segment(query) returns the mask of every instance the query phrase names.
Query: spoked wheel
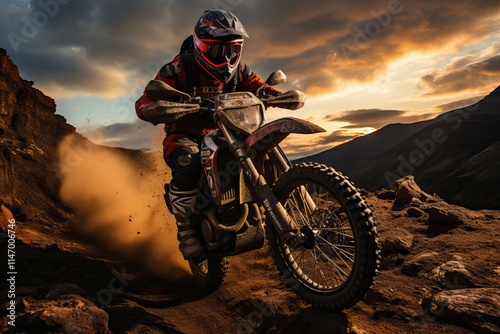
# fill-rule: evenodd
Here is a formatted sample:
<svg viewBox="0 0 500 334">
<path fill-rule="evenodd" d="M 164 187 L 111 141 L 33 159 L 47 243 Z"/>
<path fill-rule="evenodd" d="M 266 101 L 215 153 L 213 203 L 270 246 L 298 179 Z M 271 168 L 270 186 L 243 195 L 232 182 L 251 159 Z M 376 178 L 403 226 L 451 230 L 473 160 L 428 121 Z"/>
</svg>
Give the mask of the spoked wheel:
<svg viewBox="0 0 500 334">
<path fill-rule="evenodd" d="M 197 282 L 201 288 L 208 290 L 216 290 L 222 283 L 226 275 L 228 268 L 228 261 L 226 257 L 222 257 L 214 256 L 215 257 L 210 257 L 200 262 L 189 261 L 190 268 Z"/>
<path fill-rule="evenodd" d="M 266 223 L 269 239 L 269 243 L 273 256 L 286 284 L 302 298 L 320 308 L 338 311 L 353 305 L 363 298 L 373 281 L 377 268 L 380 250 L 377 233 L 371 212 L 357 190 L 343 175 L 324 165 L 310 163 L 295 166 L 281 176 L 273 187 L 273 191 L 293 221 L 294 227 L 307 231 L 315 241 L 295 249 L 281 243 L 276 231 L 272 225 Z"/>
</svg>

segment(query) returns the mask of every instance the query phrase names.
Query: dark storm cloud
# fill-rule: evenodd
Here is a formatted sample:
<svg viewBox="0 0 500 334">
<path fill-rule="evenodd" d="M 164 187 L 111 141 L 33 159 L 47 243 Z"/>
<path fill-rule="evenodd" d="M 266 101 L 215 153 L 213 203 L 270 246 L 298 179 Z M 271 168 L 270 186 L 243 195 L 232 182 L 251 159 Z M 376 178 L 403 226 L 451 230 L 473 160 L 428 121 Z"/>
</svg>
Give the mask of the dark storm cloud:
<svg viewBox="0 0 500 334">
<path fill-rule="evenodd" d="M 9 54 L 17 64 L 25 77 L 51 89 L 56 85 L 62 90 L 73 89 L 83 94 L 110 95 L 117 93 L 124 94 L 128 83 L 126 76 L 134 77 L 141 76 L 148 64 L 154 64 L 157 68 L 174 56 L 180 42 L 185 37 L 166 27 L 175 25 L 176 18 L 170 7 L 173 1 L 145 0 L 140 2 L 113 0 L 106 1 L 86 0 L 43 0 L 30 2 L 30 11 L 20 9 L 13 4 L 0 4 L 1 19 L 0 28 L 0 45 L 6 48 Z M 51 3 L 52 7 L 47 7 L 46 3 Z"/>
<path fill-rule="evenodd" d="M 491 89 L 493 84 L 494 88 L 500 83 L 500 54 L 486 59 L 475 62 L 474 56 L 467 56 L 459 59 L 442 69 L 436 70 L 420 78 L 420 85 L 431 91 L 422 95 L 424 96 L 431 96 L 442 95 L 471 90 L 475 91 L 480 90 Z M 499 47 L 494 49 L 500 49 Z"/>
<path fill-rule="evenodd" d="M 42 0 L 30 1 L 31 12 L 27 8 L 26 1 L 6 1 L 0 3 L 0 46 L 4 47 L 19 66 L 25 77 L 38 83 L 42 88 L 47 85 L 53 89 L 78 90 L 85 94 L 123 94 L 129 85 L 151 76 L 148 66 L 157 68 L 174 57 L 183 39 L 191 33 L 195 22 L 203 10 L 216 7 L 232 10 L 242 21 L 251 37 L 245 44 L 243 58 L 262 77 L 280 67 L 288 75 L 290 84 L 313 95 L 333 91 L 340 83 L 348 81 L 368 82 L 385 71 L 387 63 L 411 52 L 433 50 L 444 47 L 459 38 L 473 43 L 495 31 L 498 22 L 485 20 L 498 13 L 498 2 L 494 0 L 421 1 L 393 0 L 327 1 L 322 0 L 254 1 L 231 0 L 201 1 L 159 0 L 130 1 L 118 0 Z M 54 16 L 45 14 L 49 19 L 28 39 L 25 35 L 27 22 L 42 18 L 47 3 L 59 3 L 58 11 Z M 484 65 L 483 70 L 496 71 L 496 64 Z M 10 32 L 24 39 L 16 45 Z M 69 67 L 73 68 L 70 73 L 55 74 Z"/>
</svg>

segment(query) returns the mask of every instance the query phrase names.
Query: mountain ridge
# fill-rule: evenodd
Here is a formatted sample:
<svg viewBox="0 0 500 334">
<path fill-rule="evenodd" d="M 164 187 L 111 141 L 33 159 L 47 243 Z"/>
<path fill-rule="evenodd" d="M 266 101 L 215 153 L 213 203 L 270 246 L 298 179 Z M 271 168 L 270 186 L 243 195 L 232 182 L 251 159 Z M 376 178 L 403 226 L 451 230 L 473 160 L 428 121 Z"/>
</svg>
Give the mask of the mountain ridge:
<svg viewBox="0 0 500 334">
<path fill-rule="evenodd" d="M 332 166 L 347 174 L 357 185 L 371 191 L 382 188 L 392 188 L 394 180 L 413 173 L 417 182 L 430 191 L 438 193 L 449 202 L 477 209 L 500 209 L 500 188 L 496 185 L 500 183 L 500 165 L 493 156 L 500 140 L 500 86 L 479 101 L 467 107 L 448 111 L 431 120 L 408 124 L 391 124 L 366 136 L 358 138 L 323 152 L 297 161 L 314 161 Z M 378 149 L 369 151 L 375 145 L 379 145 Z"/>
</svg>

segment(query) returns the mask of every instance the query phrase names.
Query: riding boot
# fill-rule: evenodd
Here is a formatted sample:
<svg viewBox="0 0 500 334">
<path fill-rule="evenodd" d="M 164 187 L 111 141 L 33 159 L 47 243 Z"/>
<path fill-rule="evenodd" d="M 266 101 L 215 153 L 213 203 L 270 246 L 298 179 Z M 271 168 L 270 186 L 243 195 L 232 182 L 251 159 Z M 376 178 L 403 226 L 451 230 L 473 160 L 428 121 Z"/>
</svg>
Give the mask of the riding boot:
<svg viewBox="0 0 500 334">
<path fill-rule="evenodd" d="M 185 260 L 190 260 L 198 258 L 203 255 L 205 251 L 200 239 L 200 229 L 198 216 L 194 214 L 194 208 L 196 197 L 196 190 L 184 191 L 178 190 L 170 186 L 169 193 L 169 197 L 172 208 L 172 211 L 175 216 L 177 222 L 178 232 L 177 237 L 180 242 L 179 247 L 183 255 Z"/>
</svg>

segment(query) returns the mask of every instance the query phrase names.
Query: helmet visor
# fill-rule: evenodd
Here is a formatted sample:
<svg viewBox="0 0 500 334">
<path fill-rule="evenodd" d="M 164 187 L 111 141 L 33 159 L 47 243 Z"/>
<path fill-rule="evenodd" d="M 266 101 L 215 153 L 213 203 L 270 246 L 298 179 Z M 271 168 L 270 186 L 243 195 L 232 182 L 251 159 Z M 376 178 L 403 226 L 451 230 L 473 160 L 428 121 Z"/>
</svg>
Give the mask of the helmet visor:
<svg viewBox="0 0 500 334">
<path fill-rule="evenodd" d="M 223 41 L 210 39 L 200 39 L 194 34 L 194 42 L 197 47 L 201 50 L 203 55 L 215 66 L 227 64 L 230 66 L 234 66 L 237 64 L 242 51 L 243 43 L 243 39 L 235 39 L 227 41 Z"/>
<path fill-rule="evenodd" d="M 207 55 L 211 57 L 214 60 L 220 60 L 222 61 L 231 60 L 236 57 L 241 53 L 242 49 L 242 44 L 237 42 L 235 43 L 211 43 L 207 45 Z"/>
</svg>

